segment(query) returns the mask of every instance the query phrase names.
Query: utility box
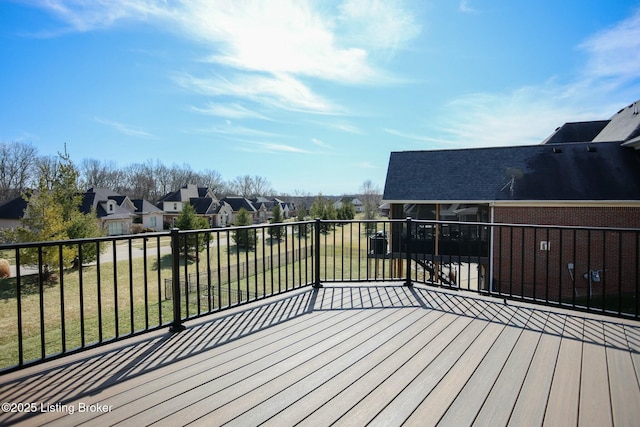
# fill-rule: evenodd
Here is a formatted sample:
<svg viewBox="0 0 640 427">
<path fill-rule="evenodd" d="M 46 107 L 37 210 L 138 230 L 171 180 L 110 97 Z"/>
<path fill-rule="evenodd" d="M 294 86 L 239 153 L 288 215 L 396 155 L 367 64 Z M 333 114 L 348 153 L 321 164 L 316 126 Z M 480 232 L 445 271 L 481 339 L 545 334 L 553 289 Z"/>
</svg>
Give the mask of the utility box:
<svg viewBox="0 0 640 427">
<path fill-rule="evenodd" d="M 373 255 L 386 255 L 387 251 L 388 241 L 386 237 L 383 233 L 376 233 L 376 235 L 370 237 L 370 253 Z"/>
</svg>

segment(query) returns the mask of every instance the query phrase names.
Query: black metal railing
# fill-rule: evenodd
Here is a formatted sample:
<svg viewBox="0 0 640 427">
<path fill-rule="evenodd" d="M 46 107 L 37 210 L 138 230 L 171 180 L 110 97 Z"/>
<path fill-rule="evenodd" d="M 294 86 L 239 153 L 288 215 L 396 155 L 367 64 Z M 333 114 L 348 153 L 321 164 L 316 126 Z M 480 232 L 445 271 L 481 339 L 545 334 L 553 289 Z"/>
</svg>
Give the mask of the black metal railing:
<svg viewBox="0 0 640 427">
<path fill-rule="evenodd" d="M 173 331 L 181 331 L 186 320 L 311 285 L 317 287 L 333 282 L 369 282 L 398 281 L 409 286 L 417 283 L 624 317 L 639 319 L 640 253 L 640 230 L 411 220 L 407 219 L 371 221 L 335 221 L 321 220 L 205 230 L 163 232 L 126 236 L 38 243 L 0 245 L 0 257 L 8 260 L 13 270 L 10 277 L 0 280 L 0 370 L 10 370 L 167 326 Z"/>
</svg>

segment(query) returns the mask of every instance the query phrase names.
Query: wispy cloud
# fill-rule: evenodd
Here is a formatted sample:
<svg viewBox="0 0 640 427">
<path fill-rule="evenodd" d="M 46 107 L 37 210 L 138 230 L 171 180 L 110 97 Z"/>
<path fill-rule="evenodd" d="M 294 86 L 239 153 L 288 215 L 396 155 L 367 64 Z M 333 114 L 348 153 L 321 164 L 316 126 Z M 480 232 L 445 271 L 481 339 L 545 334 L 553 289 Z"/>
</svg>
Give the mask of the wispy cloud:
<svg viewBox="0 0 640 427">
<path fill-rule="evenodd" d="M 218 134 L 230 138 L 238 139 L 251 138 L 278 138 L 283 136 L 276 133 L 269 132 L 243 126 L 235 125 L 231 120 L 226 120 L 224 125 L 212 126 L 212 127 L 200 130 L 201 132 Z"/>
<path fill-rule="evenodd" d="M 608 29 L 595 34 L 577 47 L 581 51 L 586 53 L 586 71 L 567 82 L 560 82 L 553 78 L 539 84 L 521 88 L 505 93 L 477 93 L 465 95 L 453 100 L 444 108 L 440 117 L 436 117 L 428 132 L 435 137 L 424 141 L 440 145 L 451 144 L 467 147 L 476 146 L 516 145 L 541 143 L 557 127 L 566 122 L 596 120 L 608 118 L 623 105 L 638 98 L 629 91 L 630 83 L 639 86 L 640 70 L 640 10 L 631 17 Z"/>
<path fill-rule="evenodd" d="M 631 17 L 621 22 L 617 25 L 599 32 L 592 36 L 578 47 L 585 52 L 589 55 L 586 71 L 587 78 L 609 78 L 626 80 L 640 77 L 640 8 Z"/>
<path fill-rule="evenodd" d="M 357 163 L 353 166 L 363 169 L 380 169 L 384 167 L 380 166 L 379 166 L 367 161 L 364 161 L 362 162 Z"/>
<path fill-rule="evenodd" d="M 257 119 L 268 120 L 268 118 L 259 112 L 253 111 L 237 103 L 222 104 L 210 103 L 205 107 L 191 107 L 192 110 L 200 113 L 219 117 L 223 117 L 233 119 L 255 118 Z"/>
<path fill-rule="evenodd" d="M 108 27 L 119 21 L 129 19 L 138 21 L 152 19 L 156 19 L 162 16 L 167 17 L 171 14 L 166 2 L 149 0 L 93 0 L 89 1 L 81 0 L 36 0 L 34 4 L 51 12 L 68 25 L 67 31 L 88 31 Z"/>
<path fill-rule="evenodd" d="M 333 147 L 325 142 L 316 138 L 312 138 L 312 143 L 317 146 L 326 149 L 333 149 Z"/>
<path fill-rule="evenodd" d="M 421 27 L 415 20 L 412 14 L 403 7 L 403 2 L 395 0 L 347 0 L 341 4 L 339 8 L 341 13 L 337 22 L 344 25 L 344 39 L 363 47 L 374 52 L 381 50 L 385 52 L 392 51 L 401 48 L 404 44 L 418 35 L 421 31 Z"/>
<path fill-rule="evenodd" d="M 237 75 L 231 79 L 221 77 L 201 78 L 186 74 L 175 76 L 175 81 L 185 88 L 202 94 L 216 97 L 229 96 L 243 99 L 270 107 L 294 111 L 324 114 L 335 114 L 344 112 L 344 108 L 336 105 L 311 91 L 308 87 L 290 75 L 282 74 L 271 76 L 248 74 Z"/>
<path fill-rule="evenodd" d="M 444 141 L 438 139 L 428 136 L 421 135 L 409 132 L 404 132 L 396 129 L 384 128 L 383 131 L 391 135 L 397 136 L 403 138 L 421 142 L 425 142 L 430 143 L 435 142 L 439 143 Z"/>
<path fill-rule="evenodd" d="M 251 145 L 255 148 L 251 149 L 245 149 L 244 151 L 260 152 L 275 153 L 298 153 L 300 154 L 309 153 L 309 151 L 296 147 L 289 145 L 276 143 L 264 142 L 252 142 Z"/>
<path fill-rule="evenodd" d="M 472 7 L 470 4 L 469 0 L 461 0 L 459 5 L 459 9 L 462 13 L 473 14 L 477 14 L 478 10 Z"/>
<path fill-rule="evenodd" d="M 155 136 L 143 130 L 132 127 L 119 122 L 113 121 L 98 117 L 95 117 L 94 120 L 99 123 L 112 128 L 125 135 L 129 136 L 149 138 L 153 138 Z"/>
<path fill-rule="evenodd" d="M 315 92 L 306 78 L 350 84 L 386 84 L 393 81 L 392 77 L 374 61 L 378 52 L 388 56 L 419 34 L 420 28 L 410 12 L 402 8 L 402 0 L 345 0 L 336 6 L 305 0 L 183 0 L 172 2 L 148 0 L 42 0 L 38 5 L 49 10 L 77 31 L 105 28 L 119 21 L 128 20 L 144 21 L 155 24 L 195 41 L 210 52 L 208 60 L 227 69 L 229 76 L 227 80 L 187 76 L 179 80 L 184 86 L 209 96 L 228 95 L 292 111 L 323 113 L 344 113 L 344 109 Z"/>
</svg>

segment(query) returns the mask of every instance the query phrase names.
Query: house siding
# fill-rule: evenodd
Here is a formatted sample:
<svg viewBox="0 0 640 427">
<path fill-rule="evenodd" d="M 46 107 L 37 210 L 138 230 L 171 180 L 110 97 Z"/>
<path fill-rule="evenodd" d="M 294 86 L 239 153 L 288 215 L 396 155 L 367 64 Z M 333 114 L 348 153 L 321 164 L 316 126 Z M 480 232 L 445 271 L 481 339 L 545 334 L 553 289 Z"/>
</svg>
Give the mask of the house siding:
<svg viewBox="0 0 640 427">
<path fill-rule="evenodd" d="M 493 288 L 497 291 L 531 298 L 566 301 L 589 296 L 593 299 L 603 298 L 608 294 L 634 293 L 639 285 L 639 237 L 637 233 L 606 230 L 565 230 L 557 228 L 499 228 L 495 230 L 493 253 L 494 265 Z M 570 226 L 621 228 L 640 228 L 640 207 L 495 207 L 494 222 L 512 224 L 536 224 Z M 590 272 L 596 272 L 598 280 L 588 280 Z M 573 272 L 569 268 L 569 264 L 573 265 Z"/>
</svg>

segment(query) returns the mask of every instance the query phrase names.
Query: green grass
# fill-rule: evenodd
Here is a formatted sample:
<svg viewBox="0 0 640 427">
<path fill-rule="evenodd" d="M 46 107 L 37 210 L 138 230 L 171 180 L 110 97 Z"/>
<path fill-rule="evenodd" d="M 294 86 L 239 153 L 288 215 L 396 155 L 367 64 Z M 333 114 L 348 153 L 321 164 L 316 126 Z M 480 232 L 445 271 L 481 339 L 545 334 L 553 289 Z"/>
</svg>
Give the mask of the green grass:
<svg viewBox="0 0 640 427">
<path fill-rule="evenodd" d="M 80 270 L 67 270 L 61 274 L 58 283 L 45 285 L 41 288 L 36 276 L 21 276 L 20 292 L 23 357 L 25 362 L 56 354 L 147 329 L 169 324 L 173 317 L 172 300 L 165 295 L 165 280 L 171 279 L 172 256 L 168 253 L 157 258 L 155 249 L 145 264 L 143 257 L 117 261 L 115 270 L 111 255 L 105 258 L 111 262 L 101 262 L 99 269 L 96 265 L 86 266 Z M 231 239 L 227 247 L 226 234 L 220 234 L 220 241 L 215 241 L 208 252 L 200 253 L 199 261 L 191 260 L 181 264 L 180 275 L 201 275 L 200 294 L 191 293 L 185 297 L 183 284 L 181 288 L 181 314 L 187 316 L 186 298 L 189 302 L 188 317 L 208 312 L 209 306 L 206 278 L 207 257 L 212 269 L 211 309 L 217 310 L 237 303 L 237 290 L 249 291 L 252 299 L 306 285 L 314 281 L 311 232 L 306 239 L 289 232 L 285 240 L 275 241 L 260 233 L 256 248 L 250 251 L 238 250 Z M 338 227 L 321 237 L 322 254 L 320 271 L 323 280 L 359 280 L 391 278 L 391 260 L 379 260 L 377 274 L 373 271 L 375 263 L 366 259 L 367 237 L 361 228 L 346 226 Z M 19 364 L 17 287 L 16 278 L 0 280 L 0 370 Z M 284 260 L 284 252 L 307 248 L 307 258 Z M 217 267 L 231 264 L 230 275 L 225 270 L 218 281 Z M 156 249 L 158 240 L 150 238 L 146 248 Z M 142 248 L 142 239 L 131 244 L 134 251 Z M 236 266 L 238 262 L 251 266 L 248 270 L 244 264 L 238 276 Z M 168 245 L 169 239 L 159 240 L 161 246 Z M 281 264 L 277 262 L 278 252 L 282 257 Z M 226 291 L 218 294 L 217 285 Z M 258 271 L 253 270 L 257 259 Z M 45 313 L 41 317 L 41 304 Z"/>
</svg>

